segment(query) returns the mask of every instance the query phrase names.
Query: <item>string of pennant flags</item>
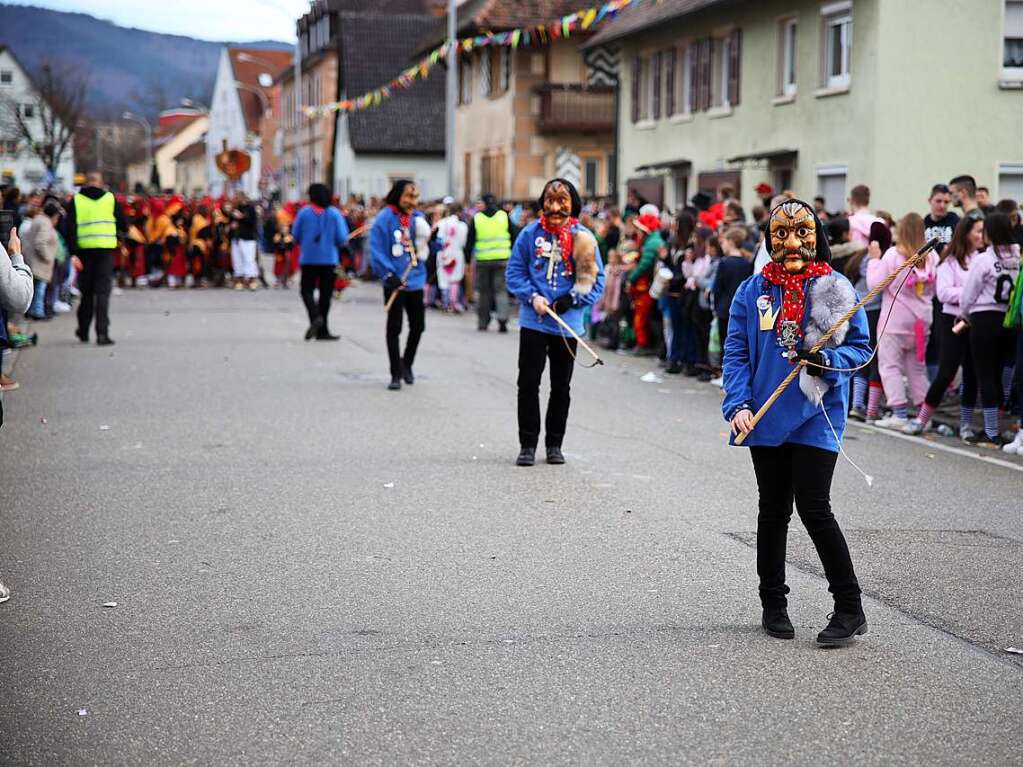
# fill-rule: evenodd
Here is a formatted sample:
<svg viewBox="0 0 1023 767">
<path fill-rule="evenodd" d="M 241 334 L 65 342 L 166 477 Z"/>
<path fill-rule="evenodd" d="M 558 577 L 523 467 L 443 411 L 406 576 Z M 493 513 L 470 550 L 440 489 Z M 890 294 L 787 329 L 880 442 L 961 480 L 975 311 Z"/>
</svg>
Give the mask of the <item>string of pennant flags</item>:
<svg viewBox="0 0 1023 767">
<path fill-rule="evenodd" d="M 544 24 L 525 27 L 498 33 L 492 33 L 459 39 L 454 47 L 457 51 L 468 53 L 477 48 L 500 46 L 516 48 L 534 45 L 545 45 L 554 40 L 568 38 L 576 31 L 587 31 L 613 18 L 624 8 L 642 0 L 608 0 L 603 5 L 578 11 Z M 452 47 L 446 42 L 415 64 L 406 69 L 388 83 L 364 94 L 354 98 L 305 107 L 303 111 L 310 118 L 322 117 L 335 112 L 353 112 L 372 108 L 391 98 L 396 91 L 409 89 L 418 81 L 428 78 L 433 68 L 446 59 Z"/>
</svg>

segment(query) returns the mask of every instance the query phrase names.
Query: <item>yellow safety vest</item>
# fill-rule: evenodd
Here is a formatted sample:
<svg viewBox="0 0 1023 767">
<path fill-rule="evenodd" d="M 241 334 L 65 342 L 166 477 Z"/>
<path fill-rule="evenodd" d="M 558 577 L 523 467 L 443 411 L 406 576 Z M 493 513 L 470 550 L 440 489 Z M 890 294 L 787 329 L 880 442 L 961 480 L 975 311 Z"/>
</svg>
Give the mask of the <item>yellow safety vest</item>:
<svg viewBox="0 0 1023 767">
<path fill-rule="evenodd" d="M 485 261 L 508 260 L 511 255 L 512 244 L 511 240 L 508 216 L 505 211 L 499 210 L 495 215 L 488 216 L 482 212 L 477 213 L 474 218 L 475 239 L 474 254 L 477 261 Z"/>
<path fill-rule="evenodd" d="M 76 231 L 78 249 L 88 249 L 111 250 L 117 248 L 117 238 L 115 212 L 115 196 L 108 191 L 98 199 L 94 200 L 80 193 L 75 194 Z"/>
</svg>

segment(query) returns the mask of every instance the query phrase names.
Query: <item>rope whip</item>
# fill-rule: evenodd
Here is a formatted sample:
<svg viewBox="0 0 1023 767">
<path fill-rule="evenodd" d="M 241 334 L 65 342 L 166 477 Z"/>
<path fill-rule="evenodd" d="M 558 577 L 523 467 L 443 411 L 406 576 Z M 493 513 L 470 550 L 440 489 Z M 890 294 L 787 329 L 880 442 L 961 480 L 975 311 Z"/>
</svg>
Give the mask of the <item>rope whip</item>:
<svg viewBox="0 0 1023 767">
<path fill-rule="evenodd" d="M 898 269 L 871 290 L 847 312 L 839 318 L 810 350 L 811 355 L 820 352 L 835 333 L 863 307 L 891 285 L 897 279 L 902 275 L 903 281 L 899 288 L 900 292 L 908 277 L 910 269 L 915 268 L 930 251 L 940 244 L 939 238 L 935 237 L 930 240 Z M 735 438 L 735 445 L 741 445 L 763 417 L 806 365 L 805 360 L 800 360 L 789 374 L 778 386 L 769 398 L 754 415 L 748 431 L 738 434 Z M 869 365 L 869 361 L 862 366 L 852 370 L 858 370 Z M 838 372 L 843 369 L 824 367 Z M 886 328 L 888 317 L 885 321 Z"/>
</svg>

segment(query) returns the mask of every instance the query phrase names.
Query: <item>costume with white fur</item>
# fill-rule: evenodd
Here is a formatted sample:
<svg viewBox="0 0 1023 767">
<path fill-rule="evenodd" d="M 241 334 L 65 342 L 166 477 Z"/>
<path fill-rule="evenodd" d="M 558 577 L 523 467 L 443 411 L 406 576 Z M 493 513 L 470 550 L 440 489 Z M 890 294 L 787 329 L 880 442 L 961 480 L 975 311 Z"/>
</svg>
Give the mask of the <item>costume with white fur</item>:
<svg viewBox="0 0 1023 767">
<path fill-rule="evenodd" d="M 862 307 L 830 339 L 820 352 L 811 351 L 832 326 L 858 303 L 850 281 L 829 268 L 830 254 L 820 221 L 806 202 L 788 201 L 772 210 L 768 239 L 772 261 L 741 284 L 732 302 L 724 356 L 724 417 L 730 422 L 745 409 L 750 417 L 764 405 L 797 364 L 806 363 L 800 374 L 800 386 L 787 386 L 746 438 L 758 484 L 757 567 L 765 633 L 777 638 L 792 639 L 796 633 L 786 613 L 788 588 L 785 576 L 785 548 L 794 503 L 818 553 L 835 601 L 835 611 L 816 641 L 823 645 L 841 645 L 868 631 L 858 583 L 846 541 L 830 506 L 830 488 L 848 412 L 848 371 L 865 363 L 871 356 L 867 319 Z"/>
<path fill-rule="evenodd" d="M 604 269 L 593 233 L 578 222 L 571 224 L 572 252 L 570 257 L 565 257 L 558 237 L 545 231 L 538 221 L 525 227 L 517 237 L 506 270 L 507 289 L 520 300 L 520 326 L 550 334 L 568 336 L 567 332 L 549 316 L 539 317 L 532 307 L 533 296 L 541 295 L 553 304 L 556 298 L 568 294 L 572 299 L 572 306 L 560 316 L 579 334 L 584 333 L 583 318 L 584 307 L 593 305 L 604 292 Z"/>
<path fill-rule="evenodd" d="M 786 389 L 744 441 L 746 446 L 772 446 L 789 442 L 817 447 L 837 452 L 847 419 L 849 370 L 864 363 L 870 358 L 869 330 L 865 313 L 862 309 L 833 335 L 822 352 L 826 366 L 843 370 L 827 370 L 819 377 L 810 376 L 804 368 L 800 375 L 799 386 Z M 777 332 L 777 316 L 784 299 L 782 287 L 770 283 L 762 273 L 753 275 L 741 284 L 732 303 L 728 332 L 724 348 L 724 387 L 726 394 L 721 409 L 728 422 L 744 407 L 756 412 L 767 400 L 797 362 L 780 343 Z M 797 347 L 808 351 L 839 318 L 855 305 L 857 299 L 853 286 L 842 274 L 831 273 L 807 280 L 801 337 Z"/>
</svg>

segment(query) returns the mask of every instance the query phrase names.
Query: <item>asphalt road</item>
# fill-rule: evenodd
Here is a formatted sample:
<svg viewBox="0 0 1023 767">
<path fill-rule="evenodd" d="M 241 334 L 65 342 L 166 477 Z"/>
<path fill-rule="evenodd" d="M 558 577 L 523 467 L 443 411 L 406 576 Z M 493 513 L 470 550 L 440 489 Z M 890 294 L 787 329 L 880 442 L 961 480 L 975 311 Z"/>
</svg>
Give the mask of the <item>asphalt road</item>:
<svg viewBox="0 0 1023 767">
<path fill-rule="evenodd" d="M 831 606 L 815 555 L 798 523 L 790 537 L 791 611 L 798 639 L 786 643 L 760 634 L 755 572 L 755 487 L 747 452 L 725 447 L 717 390 L 685 379 L 643 383 L 653 364 L 610 355 L 606 368 L 577 371 L 564 467 L 514 468 L 516 335 L 477 334 L 474 319 L 429 314 L 414 388 L 389 393 L 379 289 L 358 285 L 334 311 L 339 344 L 303 343 L 305 324 L 296 291 L 136 291 L 113 299 L 113 350 L 77 344 L 67 316 L 39 327 L 41 344 L 15 361 L 22 388 L 4 400 L 8 422 L 0 433 L 0 573 L 14 595 L 0 610 L 0 762 L 19 764 L 931 764 L 1023 764 L 1023 659 L 1004 650 L 1023 646 L 1021 460 L 990 462 L 997 454 L 851 428 L 849 456 L 875 478 L 872 489 L 842 460 L 833 498 L 866 591 L 870 633 L 850 648 L 823 651 L 812 642 Z"/>
</svg>

